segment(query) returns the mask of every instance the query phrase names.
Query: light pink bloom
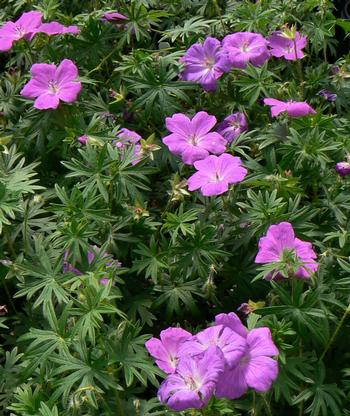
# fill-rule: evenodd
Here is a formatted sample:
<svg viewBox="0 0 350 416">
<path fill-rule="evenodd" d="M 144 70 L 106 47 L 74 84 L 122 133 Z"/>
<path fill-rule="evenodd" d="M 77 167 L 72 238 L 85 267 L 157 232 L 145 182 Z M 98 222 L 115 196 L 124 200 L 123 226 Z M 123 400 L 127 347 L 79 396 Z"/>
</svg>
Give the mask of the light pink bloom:
<svg viewBox="0 0 350 416">
<path fill-rule="evenodd" d="M 272 117 L 277 117 L 280 113 L 285 112 L 291 117 L 299 117 L 306 116 L 312 114 L 316 114 L 316 111 L 306 102 L 299 102 L 290 100 L 286 102 L 282 101 L 272 98 L 264 98 L 264 104 L 271 106 L 271 113 Z"/>
<path fill-rule="evenodd" d="M 271 49 L 270 52 L 273 56 L 278 57 L 278 58 L 283 57 L 287 60 L 296 60 L 304 57 L 305 55 L 302 49 L 306 47 L 307 41 L 307 36 L 301 36 L 299 32 L 295 32 L 295 38 L 294 40 L 289 37 L 282 31 L 275 31 L 268 39 L 268 44 Z"/>
<path fill-rule="evenodd" d="M 39 64 L 34 64 L 31 68 L 32 79 L 25 85 L 20 94 L 26 98 L 35 99 L 34 107 L 41 110 L 50 109 L 56 109 L 61 101 L 70 103 L 76 101 L 79 93 L 82 87 L 80 82 L 77 81 L 78 73 L 78 69 L 72 61 L 65 58 L 57 68 L 56 65 L 43 63 Z"/>
<path fill-rule="evenodd" d="M 222 43 L 224 52 L 226 51 L 233 67 L 243 69 L 250 63 L 255 66 L 261 66 L 270 56 L 267 46 L 267 41 L 260 33 L 244 32 L 238 32 L 236 33 L 225 36 Z"/>
<path fill-rule="evenodd" d="M 128 144 L 134 144 L 138 143 L 141 139 L 142 138 L 137 132 L 130 130 L 126 128 L 122 128 L 118 134 L 117 135 L 118 140 L 116 140 L 116 147 L 121 148 Z"/>
<path fill-rule="evenodd" d="M 163 143 L 166 144 L 171 152 L 177 155 L 181 155 L 182 159 L 185 164 L 193 164 L 195 161 L 206 158 L 210 153 L 219 154 L 223 153 L 226 149 L 226 141 L 219 133 L 210 131 L 216 123 L 216 118 L 203 111 L 196 113 L 191 120 L 185 114 L 177 113 L 172 116 L 166 118 L 166 125 L 168 130 L 173 133 L 163 138 Z"/>
<path fill-rule="evenodd" d="M 32 39 L 35 33 L 37 28 L 41 25 L 42 17 L 42 13 L 36 11 L 24 12 L 21 17 L 17 21 L 13 22 L 10 21 L 5 23 L 0 29 L 0 52 L 4 52 L 9 51 L 12 47 L 14 43 L 23 38 L 30 40 Z"/>
<path fill-rule="evenodd" d="M 312 247 L 311 243 L 296 238 L 292 225 L 288 222 L 282 222 L 276 225 L 272 225 L 268 228 L 266 236 L 260 238 L 259 245 L 259 250 L 254 263 L 263 264 L 272 263 L 281 261 L 286 250 L 294 252 L 295 256 L 305 264 L 299 268 L 296 273 L 296 277 L 302 279 L 309 278 L 313 272 L 317 272 L 318 266 L 315 260 L 317 256 Z M 265 278 L 269 279 L 270 275 Z"/>
<path fill-rule="evenodd" d="M 76 26 L 75 25 L 67 26 L 67 27 L 58 22 L 55 21 L 47 23 L 44 23 L 36 29 L 35 33 L 44 33 L 48 35 L 69 34 L 73 34 L 75 35 L 80 33 L 80 29 Z"/>
<path fill-rule="evenodd" d="M 169 373 L 174 373 L 180 356 L 179 351 L 181 344 L 192 337 L 192 334 L 187 331 L 180 328 L 174 327 L 170 327 L 165 330 L 161 331 L 160 336 L 160 340 L 153 337 L 147 341 L 145 345 L 149 353 L 152 357 L 156 359 L 156 363 L 164 372 Z"/>
<path fill-rule="evenodd" d="M 238 157 L 234 157 L 229 154 L 225 153 L 220 156 L 209 156 L 205 159 L 194 162 L 194 166 L 198 171 L 188 179 L 188 190 L 193 191 L 200 188 L 203 195 L 206 196 L 220 195 L 228 190 L 230 184 L 241 182 L 247 174 L 247 169 L 241 166 L 241 159 Z"/>
</svg>

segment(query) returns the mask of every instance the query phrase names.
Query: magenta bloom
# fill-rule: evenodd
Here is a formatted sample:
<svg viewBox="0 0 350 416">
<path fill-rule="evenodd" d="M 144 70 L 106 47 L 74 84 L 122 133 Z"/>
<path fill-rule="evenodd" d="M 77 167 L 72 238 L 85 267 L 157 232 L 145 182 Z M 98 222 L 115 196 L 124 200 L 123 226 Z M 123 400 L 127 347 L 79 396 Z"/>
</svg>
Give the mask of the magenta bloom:
<svg viewBox="0 0 350 416">
<path fill-rule="evenodd" d="M 45 23 L 41 24 L 36 30 L 35 33 L 44 33 L 48 35 L 70 34 L 71 34 L 75 35 L 80 33 L 80 29 L 76 26 L 75 25 L 67 26 L 67 27 L 58 22 L 54 21 L 53 22 Z"/>
<path fill-rule="evenodd" d="M 171 117 L 166 117 L 166 128 L 173 133 L 163 138 L 163 143 L 166 144 L 171 152 L 177 155 L 181 155 L 182 159 L 185 164 L 192 164 L 196 161 L 208 157 L 209 153 L 220 154 L 226 151 L 226 141 L 219 133 L 210 131 L 216 123 L 216 118 L 203 111 L 196 114 L 191 120 L 185 115 L 180 113 L 175 114 Z"/>
<path fill-rule="evenodd" d="M 236 333 L 242 337 L 246 339 L 248 332 L 247 328 L 243 325 L 240 319 L 234 312 L 227 313 L 229 314 L 222 313 L 215 316 L 215 325 L 221 325 L 229 328 Z"/>
<path fill-rule="evenodd" d="M 64 59 L 57 68 L 55 64 L 47 64 L 43 63 L 39 64 L 34 64 L 31 68 L 32 79 L 26 84 L 20 93 L 24 97 L 32 99 L 36 98 L 34 105 L 34 107 L 41 110 L 48 109 L 55 109 L 58 107 L 60 100 L 69 103 L 76 101 L 79 93 L 82 87 L 80 82 L 77 81 L 78 73 L 78 69 L 72 61 L 68 59 Z"/>
<path fill-rule="evenodd" d="M 199 409 L 204 407 L 213 395 L 220 376 L 223 372 L 224 368 L 224 360 L 220 348 L 212 346 L 202 354 L 195 357 L 181 357 L 175 373 L 169 375 L 161 385 L 158 391 L 158 397 L 160 401 L 175 411 L 180 411 L 193 408 Z"/>
<path fill-rule="evenodd" d="M 272 384 L 276 379 L 278 375 L 278 362 L 271 357 L 279 354 L 279 351 L 273 342 L 269 328 L 258 328 L 250 331 L 246 336 L 245 340 L 246 344 L 246 348 L 244 353 L 241 357 L 238 365 L 231 369 L 226 367 L 217 384 L 216 396 L 220 398 L 224 397 L 230 399 L 235 399 L 240 397 L 247 391 L 249 387 L 259 392 L 265 392 L 269 390 Z"/>
<path fill-rule="evenodd" d="M 83 135 L 79 137 L 78 136 L 78 140 L 81 144 L 86 145 L 86 144 L 88 140 L 88 136 L 87 135 Z"/>
<path fill-rule="evenodd" d="M 215 325 L 200 332 L 184 343 L 180 349 L 180 356 L 192 356 L 197 355 L 205 351 L 212 346 L 216 346 L 219 347 L 223 354 L 226 363 L 229 368 L 234 367 L 239 361 L 242 355 L 244 354 L 246 345 L 245 339 L 227 326 L 219 325 Z"/>
<path fill-rule="evenodd" d="M 186 53 L 182 60 L 185 64 L 185 68 L 180 77 L 184 80 L 200 83 L 206 91 L 212 91 L 216 90 L 217 84 L 217 79 L 221 77 L 223 73 L 227 72 L 232 68 L 226 52 L 222 50 L 220 41 L 211 37 L 207 37 L 203 44 L 197 43 L 191 46 Z"/>
<path fill-rule="evenodd" d="M 286 252 L 292 252 L 298 260 L 303 261 L 303 266 L 300 266 L 296 273 L 296 277 L 302 279 L 309 278 L 311 274 L 317 271 L 318 265 L 314 260 L 317 256 L 312 247 L 312 243 L 303 241 L 295 237 L 295 234 L 292 225 L 288 222 L 282 222 L 278 224 L 270 226 L 265 237 L 260 238 L 259 245 L 259 250 L 254 263 L 264 264 L 282 261 Z"/>
<path fill-rule="evenodd" d="M 241 166 L 241 159 L 238 157 L 234 157 L 229 154 L 225 153 L 220 156 L 209 156 L 203 160 L 197 161 L 193 164 L 198 171 L 188 179 L 188 188 L 191 192 L 200 188 L 203 196 L 210 196 L 219 195 L 228 191 L 229 185 L 235 183 L 241 182 L 247 174 L 247 169 Z"/>
<path fill-rule="evenodd" d="M 180 328 L 175 327 L 171 327 L 167 329 L 160 332 L 160 340 L 154 337 L 147 341 L 145 345 L 149 353 L 152 357 L 156 359 L 156 364 L 165 372 L 170 374 L 175 372 L 178 361 L 180 356 L 179 351 L 181 344 L 192 337 L 191 333 Z"/>
<path fill-rule="evenodd" d="M 299 32 L 295 32 L 295 36 L 294 40 L 289 37 L 282 31 L 275 31 L 268 39 L 268 46 L 271 48 L 270 53 L 274 56 L 279 58 L 283 57 L 287 60 L 295 60 L 305 57 L 304 53 L 302 49 L 306 47 L 307 41 L 307 36 L 301 36 Z"/>
<path fill-rule="evenodd" d="M 264 98 L 264 104 L 271 106 L 271 113 L 272 117 L 277 117 L 280 113 L 285 112 L 291 117 L 299 117 L 306 116 L 312 114 L 316 114 L 316 111 L 306 102 L 299 102 L 290 100 L 286 102 L 282 101 L 272 98 Z"/>
<path fill-rule="evenodd" d="M 126 20 L 129 18 L 124 15 L 117 12 L 107 12 L 103 14 L 102 20 L 109 21 L 122 20 Z"/>
<path fill-rule="evenodd" d="M 248 129 L 248 125 L 247 120 L 243 112 L 236 112 L 226 117 L 223 122 L 218 125 L 217 130 L 227 141 L 229 144 L 240 135 L 240 134 Z"/>
<path fill-rule="evenodd" d="M 267 46 L 267 41 L 261 34 L 249 32 L 238 32 L 224 37 L 223 42 L 223 48 L 228 54 L 231 63 L 233 67 L 242 69 L 246 68 L 247 64 L 250 63 L 255 66 L 261 66 L 270 56 Z"/>
<path fill-rule="evenodd" d="M 142 138 L 137 132 L 130 130 L 126 128 L 122 128 L 118 134 L 117 135 L 118 140 L 115 143 L 118 148 L 124 147 L 127 144 L 134 144 L 138 143 L 141 139 Z"/>
<path fill-rule="evenodd" d="M 41 24 L 42 16 L 42 12 L 33 11 L 23 13 L 21 17 L 17 21 L 13 22 L 10 21 L 4 24 L 0 29 L 0 52 L 4 52 L 9 51 L 12 47 L 14 43 L 23 38 L 31 40 L 36 32 L 36 30 Z"/>
<path fill-rule="evenodd" d="M 348 162 L 338 162 L 336 165 L 336 170 L 340 176 L 344 177 L 350 174 L 350 163 Z"/>
</svg>

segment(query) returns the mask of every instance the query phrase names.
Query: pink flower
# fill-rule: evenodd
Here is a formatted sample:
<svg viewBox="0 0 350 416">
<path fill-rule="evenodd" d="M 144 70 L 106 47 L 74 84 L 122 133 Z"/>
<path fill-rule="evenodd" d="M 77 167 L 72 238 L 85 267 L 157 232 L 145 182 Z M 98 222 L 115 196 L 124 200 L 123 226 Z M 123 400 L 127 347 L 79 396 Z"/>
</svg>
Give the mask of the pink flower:
<svg viewBox="0 0 350 416">
<path fill-rule="evenodd" d="M 218 125 L 217 130 L 227 141 L 229 144 L 240 135 L 240 134 L 248 129 L 248 125 L 247 120 L 243 112 L 236 112 L 226 117 L 223 122 Z"/>
<path fill-rule="evenodd" d="M 117 12 L 107 12 L 103 14 L 102 20 L 109 21 L 122 20 L 126 20 L 129 18 L 124 15 Z"/>
<path fill-rule="evenodd" d="M 158 396 L 159 400 L 173 410 L 178 411 L 194 408 L 201 409 L 207 404 L 214 393 L 216 386 L 224 369 L 224 361 L 222 353 L 218 347 L 212 346 L 203 353 L 195 357 L 181 357 L 175 373 L 169 375 L 165 381 L 161 385 L 158 392 Z"/>
<path fill-rule="evenodd" d="M 348 162 L 338 162 L 336 165 L 336 170 L 340 176 L 344 177 L 350 174 L 350 163 Z"/>
<path fill-rule="evenodd" d="M 288 36 L 285 32 L 281 31 L 275 31 L 268 39 L 268 46 L 271 48 L 270 53 L 274 56 L 279 58 L 283 57 L 287 60 L 295 60 L 305 57 L 304 53 L 302 49 L 306 47 L 307 41 L 307 36 L 301 36 L 299 32 L 295 32 L 295 34 L 293 34 L 294 38 Z"/>
<path fill-rule="evenodd" d="M 194 166 L 198 171 L 188 179 L 188 188 L 191 192 L 200 188 L 203 195 L 206 196 L 220 195 L 228 190 L 230 184 L 241 182 L 247 174 L 247 170 L 241 166 L 241 159 L 238 157 L 234 157 L 229 154 L 225 153 L 220 156 L 209 156 L 203 160 L 194 162 Z"/>
<path fill-rule="evenodd" d="M 276 117 L 278 115 L 283 112 L 287 112 L 290 117 L 299 117 L 306 116 L 312 114 L 316 114 L 316 111 L 306 102 L 299 102 L 290 100 L 286 102 L 282 101 L 272 98 L 264 98 L 264 104 L 271 106 L 271 113 L 272 117 Z"/>
<path fill-rule="evenodd" d="M 147 341 L 145 345 L 149 353 L 152 357 L 156 359 L 156 363 L 164 372 L 169 373 L 174 373 L 178 362 L 179 356 L 179 349 L 183 342 L 191 338 L 192 334 L 186 331 L 181 328 L 174 327 L 170 327 L 165 330 L 161 331 L 160 336 L 160 340 L 154 337 Z"/>
<path fill-rule="evenodd" d="M 23 38 L 31 40 L 36 32 L 36 30 L 41 24 L 42 16 L 42 12 L 31 11 L 23 13 L 21 17 L 17 21 L 13 22 L 10 21 L 4 24 L 0 29 L 0 52 L 5 52 L 10 50 L 15 42 Z"/>
<path fill-rule="evenodd" d="M 32 99 L 36 98 L 34 105 L 34 107 L 41 110 L 48 109 L 55 109 L 58 107 L 60 100 L 69 103 L 76 101 L 79 93 L 82 87 L 80 82 L 76 80 L 78 76 L 78 69 L 70 59 L 64 59 L 57 68 L 56 65 L 43 63 L 39 64 L 34 64 L 31 68 L 32 79 L 26 84 L 20 93 L 24 97 Z"/>
<path fill-rule="evenodd" d="M 238 363 L 242 355 L 245 351 L 246 346 L 245 339 L 230 328 L 222 325 L 215 325 L 200 332 L 185 342 L 184 342 L 179 351 L 179 356 L 193 356 L 202 353 L 212 346 L 216 346 L 220 348 L 224 356 L 225 361 L 228 367 L 232 368 Z"/>
<path fill-rule="evenodd" d="M 238 32 L 224 37 L 223 42 L 223 48 L 228 54 L 228 56 L 233 67 L 243 69 L 250 63 L 255 66 L 261 66 L 270 56 L 267 46 L 267 41 L 261 34 L 249 32 Z"/>
<path fill-rule="evenodd" d="M 67 27 L 58 22 L 52 21 L 54 22 L 45 23 L 41 24 L 36 30 L 35 33 L 44 33 L 48 35 L 69 34 L 73 34 L 75 35 L 80 33 L 80 29 L 76 26 L 75 25 L 67 26 Z"/>
<path fill-rule="evenodd" d="M 86 145 L 86 144 L 88 140 L 88 136 L 87 135 L 83 135 L 79 137 L 78 136 L 78 140 L 81 144 Z"/>
<path fill-rule="evenodd" d="M 269 263 L 282 262 L 285 256 L 291 253 L 300 261 L 302 261 L 303 265 L 299 267 L 296 273 L 296 277 L 302 279 L 309 278 L 311 274 L 317 271 L 318 265 L 314 260 L 317 256 L 312 247 L 312 243 L 303 241 L 295 237 L 295 234 L 292 225 L 288 222 L 282 222 L 278 224 L 270 226 L 265 237 L 260 238 L 259 245 L 259 250 L 254 263 L 264 264 Z"/>
<path fill-rule="evenodd" d="M 186 53 L 182 60 L 185 64 L 185 68 L 180 77 L 184 80 L 200 83 L 206 91 L 215 91 L 217 86 L 217 79 L 221 77 L 225 71 L 226 73 L 232 68 L 226 52 L 222 50 L 220 41 L 211 37 L 207 37 L 203 44 L 197 43 L 191 46 Z"/>
<path fill-rule="evenodd" d="M 173 133 L 163 138 L 163 143 L 166 144 L 171 152 L 177 155 L 181 155 L 182 159 L 185 164 L 192 164 L 196 161 L 208 157 L 209 153 L 220 154 L 226 150 L 226 141 L 221 135 L 216 132 L 210 132 L 216 123 L 216 118 L 203 111 L 196 114 L 191 120 L 184 114 L 178 113 L 166 118 L 166 125 L 168 130 Z"/>
<path fill-rule="evenodd" d="M 128 144 L 134 144 L 138 143 L 141 139 L 142 138 L 137 132 L 130 130 L 126 128 L 122 128 L 118 134 L 117 135 L 118 140 L 116 142 L 116 146 L 119 148 L 123 147 Z"/>
<path fill-rule="evenodd" d="M 216 396 L 220 398 L 224 397 L 232 400 L 240 397 L 245 394 L 249 387 L 259 392 L 265 392 L 269 390 L 272 384 L 276 379 L 278 375 L 278 362 L 271 357 L 280 354 L 272 339 L 271 333 L 268 327 L 253 329 L 245 336 L 245 350 L 236 366 L 232 368 L 226 367 L 224 372 L 218 380 L 216 391 Z M 216 323 L 220 323 L 221 319 L 217 317 Z"/>
</svg>

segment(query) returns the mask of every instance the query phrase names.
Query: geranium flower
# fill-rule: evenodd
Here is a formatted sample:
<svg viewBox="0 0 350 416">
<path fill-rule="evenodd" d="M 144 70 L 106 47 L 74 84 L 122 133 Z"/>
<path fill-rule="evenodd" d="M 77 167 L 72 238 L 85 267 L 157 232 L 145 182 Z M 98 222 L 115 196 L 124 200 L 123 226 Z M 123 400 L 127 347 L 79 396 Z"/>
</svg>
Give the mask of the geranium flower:
<svg viewBox="0 0 350 416">
<path fill-rule="evenodd" d="M 299 102 L 290 100 L 286 102 L 282 101 L 272 98 L 266 98 L 263 100 L 265 105 L 271 106 L 271 113 L 272 117 L 276 117 L 283 112 L 287 112 L 288 115 L 292 117 L 299 117 L 306 116 L 312 114 L 316 114 L 316 111 L 306 102 Z"/>
<path fill-rule="evenodd" d="M 338 162 L 336 165 L 336 170 L 340 176 L 344 177 L 350 174 L 350 163 L 345 161 L 343 162 Z"/>
<path fill-rule="evenodd" d="M 226 151 L 226 141 L 219 133 L 210 131 L 216 123 L 216 118 L 203 111 L 196 114 L 191 120 L 184 114 L 178 113 L 166 118 L 166 128 L 173 133 L 163 138 L 163 143 L 166 144 L 171 152 L 177 155 L 181 155 L 182 159 L 185 164 L 192 164 L 196 161 L 208 157 L 209 153 L 220 154 Z"/>
<path fill-rule="evenodd" d="M 198 171 L 188 179 L 188 188 L 191 192 L 200 188 L 203 195 L 208 196 L 220 195 L 228 190 L 230 184 L 241 182 L 247 174 L 247 170 L 241 166 L 241 159 L 238 157 L 234 157 L 226 153 L 219 156 L 209 156 L 203 160 L 194 162 L 194 166 Z"/>
<path fill-rule="evenodd" d="M 223 73 L 227 72 L 231 69 L 231 65 L 227 55 L 222 49 L 220 41 L 211 37 L 207 37 L 203 44 L 197 43 L 191 46 L 186 53 L 182 60 L 185 64 L 185 68 L 179 77 L 184 80 L 200 83 L 206 91 L 212 91 L 216 90 L 217 84 L 217 79 L 221 77 Z"/>
<path fill-rule="evenodd" d="M 291 34 L 281 31 L 275 31 L 268 39 L 268 46 L 271 48 L 270 53 L 274 56 L 279 58 L 283 57 L 287 60 L 295 60 L 303 58 L 305 55 L 302 49 L 306 47 L 307 41 L 307 36 L 301 36 L 299 32 L 290 32 Z"/>
<path fill-rule="evenodd" d="M 261 66 L 270 56 L 267 46 L 267 41 L 261 34 L 249 32 L 239 32 L 225 36 L 222 43 L 224 51 L 227 52 L 231 63 L 233 67 L 242 69 L 246 68 L 247 64 L 250 63 L 255 66 Z"/>
<path fill-rule="evenodd" d="M 248 129 L 248 125 L 247 120 L 243 112 L 236 112 L 226 117 L 223 122 L 218 125 L 217 130 L 227 141 L 229 144 L 240 135 L 240 134 Z"/>
<path fill-rule="evenodd" d="M 80 29 L 76 26 L 75 25 L 67 26 L 67 27 L 58 22 L 54 21 L 53 22 L 45 23 L 42 24 L 36 29 L 35 33 L 43 33 L 49 35 L 69 34 L 73 34 L 75 35 L 80 33 Z"/>
<path fill-rule="evenodd" d="M 107 12 L 103 14 L 102 20 L 108 21 L 123 20 L 127 20 L 128 18 L 128 17 L 120 13 L 116 12 Z"/>
<path fill-rule="evenodd" d="M 253 388 L 256 392 L 265 392 L 269 390 L 272 384 L 276 379 L 278 375 L 278 362 L 271 357 L 279 354 L 279 351 L 273 342 L 269 328 L 257 328 L 252 330 L 245 336 L 246 348 L 244 353 L 241 357 L 239 363 L 233 368 L 225 368 L 224 372 L 220 377 L 217 384 L 216 392 L 216 396 L 220 398 L 224 397 L 232 400 L 241 397 L 249 388 Z"/>
<path fill-rule="evenodd" d="M 259 245 L 259 250 L 254 263 L 264 264 L 284 261 L 284 257 L 290 253 L 297 258 L 297 260 L 302 261 L 303 265 L 299 267 L 296 273 L 296 277 L 302 279 L 309 278 L 312 273 L 317 271 L 318 265 L 314 260 L 317 256 L 312 247 L 312 243 L 303 241 L 295 237 L 295 234 L 292 225 L 288 222 L 282 222 L 278 224 L 270 226 L 265 237 L 260 238 Z"/>
<path fill-rule="evenodd" d="M 46 109 L 55 109 L 58 107 L 60 100 L 69 103 L 76 101 L 79 93 L 82 87 L 80 82 L 76 80 L 78 76 L 78 70 L 74 63 L 68 59 L 64 59 L 57 68 L 56 65 L 43 63 L 39 64 L 34 64 L 31 68 L 32 79 L 26 84 L 20 93 L 24 97 L 32 99 L 36 98 L 34 105 L 35 108 L 43 110 Z"/>
<path fill-rule="evenodd" d="M 89 139 L 87 135 L 83 135 L 79 137 L 78 136 L 78 140 L 81 144 L 86 145 L 86 144 L 88 140 Z"/>
<path fill-rule="evenodd" d="M 221 325 L 215 325 L 200 332 L 185 342 L 183 344 L 180 349 L 180 356 L 193 356 L 202 353 L 212 346 L 216 346 L 219 347 L 223 354 L 227 366 L 231 368 L 236 365 L 245 351 L 245 339 L 229 328 L 229 327 Z"/>
<path fill-rule="evenodd" d="M 122 128 L 118 134 L 117 135 L 118 140 L 116 142 L 116 146 L 119 148 L 123 147 L 127 144 L 134 144 L 138 143 L 141 139 L 142 138 L 137 132 L 130 130 L 126 128 Z"/>
<path fill-rule="evenodd" d="M 36 11 L 24 12 L 21 17 L 15 22 L 10 21 L 5 23 L 0 29 L 0 52 L 9 51 L 12 47 L 14 43 L 23 38 L 31 40 L 36 32 L 36 29 L 41 25 L 42 17 L 42 13 Z"/>
<path fill-rule="evenodd" d="M 160 340 L 154 337 L 147 341 L 145 345 L 149 353 L 152 357 L 156 359 L 156 364 L 165 372 L 170 374 L 175 372 L 178 361 L 180 356 L 179 351 L 181 344 L 192 337 L 191 333 L 181 328 L 171 327 L 167 329 L 160 332 Z"/>
<path fill-rule="evenodd" d="M 201 409 L 208 403 L 214 392 L 220 376 L 223 372 L 224 368 L 224 360 L 221 350 L 214 346 L 209 348 L 201 355 L 194 357 L 181 357 L 175 373 L 168 376 L 161 385 L 158 391 L 158 396 L 159 400 L 170 408 L 176 411 L 180 411 L 193 408 Z"/>
</svg>

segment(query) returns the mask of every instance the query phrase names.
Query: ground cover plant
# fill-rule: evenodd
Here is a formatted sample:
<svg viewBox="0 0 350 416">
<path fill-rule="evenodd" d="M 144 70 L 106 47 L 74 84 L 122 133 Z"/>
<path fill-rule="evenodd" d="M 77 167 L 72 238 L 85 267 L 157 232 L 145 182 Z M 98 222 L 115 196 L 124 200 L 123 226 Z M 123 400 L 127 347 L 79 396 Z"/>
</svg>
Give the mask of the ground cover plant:
<svg viewBox="0 0 350 416">
<path fill-rule="evenodd" d="M 128 415 L 341 416 L 350 415 L 350 353 L 349 349 L 350 275 L 350 116 L 349 3 L 324 0 L 130 0 L 118 1 L 0 0 L 0 414 L 21 416 Z"/>
</svg>

